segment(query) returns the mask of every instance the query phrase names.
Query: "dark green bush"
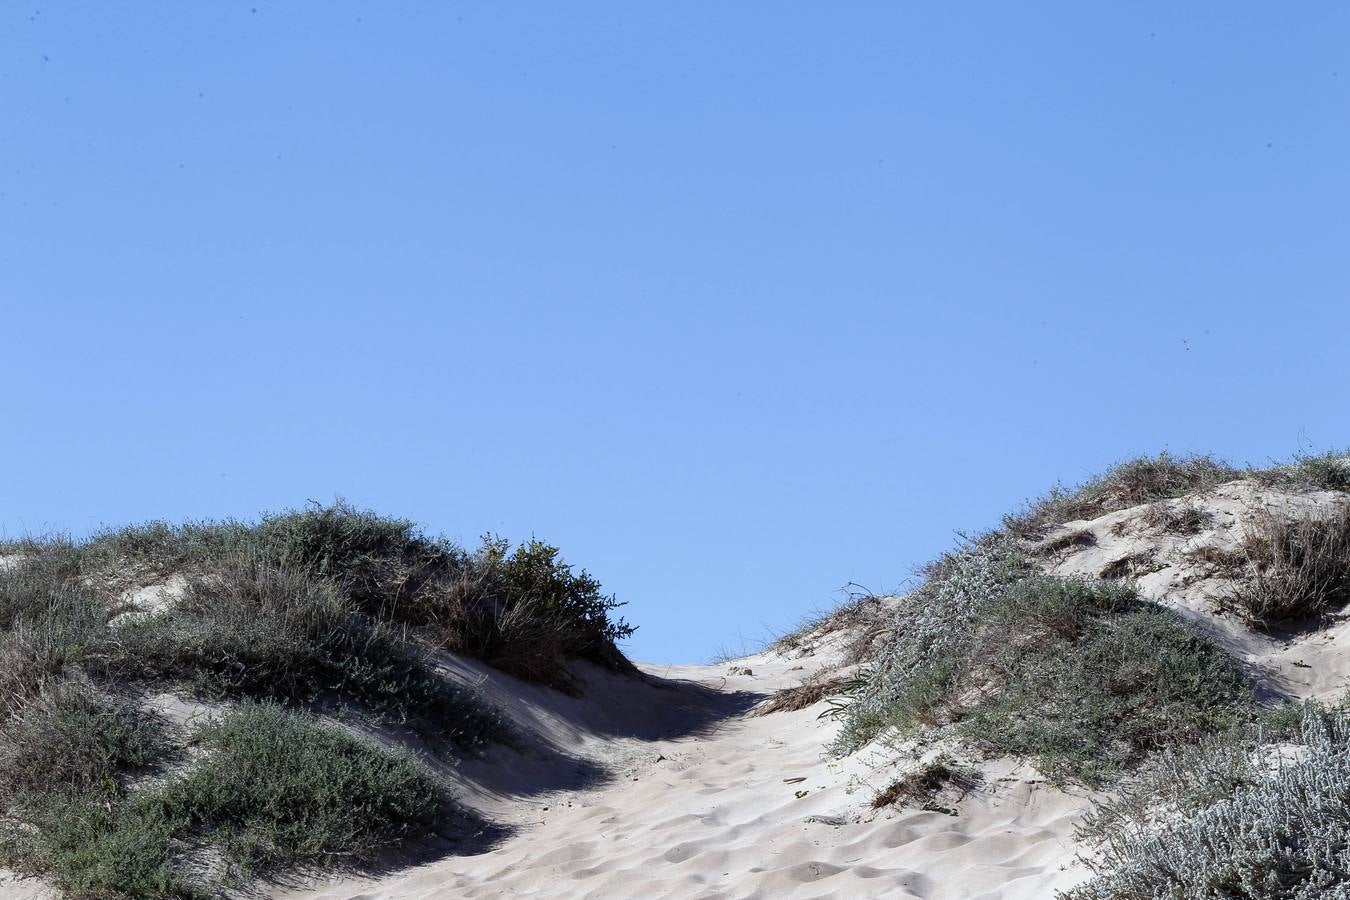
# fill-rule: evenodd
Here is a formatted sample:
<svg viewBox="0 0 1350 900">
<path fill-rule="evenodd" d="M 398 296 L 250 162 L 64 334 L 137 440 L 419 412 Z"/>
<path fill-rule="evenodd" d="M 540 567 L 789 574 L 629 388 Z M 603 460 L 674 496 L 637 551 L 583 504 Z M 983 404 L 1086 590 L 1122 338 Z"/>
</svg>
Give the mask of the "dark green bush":
<svg viewBox="0 0 1350 900">
<path fill-rule="evenodd" d="M 558 549 L 535 539 L 511 551 L 507 541 L 490 537 L 465 571 L 453 581 L 441 586 L 432 602 L 438 606 L 436 633 L 445 648 L 477 657 L 506 672 L 567 690 L 574 688 L 566 668 L 567 658 L 583 658 L 616 671 L 633 672 L 633 667 L 614 644 L 636 630 L 623 620 L 609 617 L 621 604 L 602 593 L 600 583 L 584 571 L 577 573 L 560 560 Z"/>
</svg>

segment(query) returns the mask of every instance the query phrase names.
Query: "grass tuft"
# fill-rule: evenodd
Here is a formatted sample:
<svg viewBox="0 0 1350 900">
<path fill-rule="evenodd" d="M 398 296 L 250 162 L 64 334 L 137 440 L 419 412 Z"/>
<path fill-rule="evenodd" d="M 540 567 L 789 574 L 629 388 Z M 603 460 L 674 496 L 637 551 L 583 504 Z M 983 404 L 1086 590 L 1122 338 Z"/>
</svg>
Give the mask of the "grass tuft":
<svg viewBox="0 0 1350 900">
<path fill-rule="evenodd" d="M 1239 580 L 1224 601 L 1225 607 L 1233 609 L 1258 626 L 1267 627 L 1283 623 L 1315 622 L 1350 602 L 1350 507 L 1342 507 L 1333 512 L 1279 516 L 1267 513 L 1256 520 L 1242 545 L 1242 552 L 1248 564 L 1247 576 Z"/>
<path fill-rule="evenodd" d="M 1179 497 L 1243 477 L 1245 473 L 1214 457 L 1203 455 L 1173 455 L 1163 451 L 1156 457 L 1140 457 L 1124 462 L 1072 489 L 1058 486 L 1020 512 L 1004 517 L 1004 525 L 1009 534 L 1028 539 L 1038 538 L 1051 528 L 1070 522 L 1094 518 L 1110 512 Z"/>
<path fill-rule="evenodd" d="M 799 711 L 811 706 L 829 697 L 841 694 L 848 683 L 848 679 L 819 677 L 807 681 L 797 686 L 777 691 L 766 700 L 757 705 L 748 715 L 756 717 L 781 712 Z"/>
<path fill-rule="evenodd" d="M 958 764 L 949 756 L 944 754 L 921 765 L 917 768 L 894 780 L 874 796 L 870 804 L 873 809 L 900 806 L 920 806 L 926 809 L 936 808 L 935 799 L 942 790 L 949 785 L 954 785 L 964 793 L 968 792 L 978 784 L 978 774 Z"/>
</svg>

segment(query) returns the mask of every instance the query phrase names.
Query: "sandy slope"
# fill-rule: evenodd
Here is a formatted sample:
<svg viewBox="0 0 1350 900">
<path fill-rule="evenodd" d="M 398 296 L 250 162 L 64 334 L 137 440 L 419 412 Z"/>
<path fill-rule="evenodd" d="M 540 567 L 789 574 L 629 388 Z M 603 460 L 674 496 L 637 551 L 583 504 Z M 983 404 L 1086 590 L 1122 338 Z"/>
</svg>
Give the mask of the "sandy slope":
<svg viewBox="0 0 1350 900">
<path fill-rule="evenodd" d="M 645 667 L 652 680 L 646 684 L 588 671 L 586 700 L 572 700 L 481 669 L 484 689 L 558 753 L 549 759 L 499 750 L 488 760 L 464 765 L 454 774 L 471 803 L 515 831 L 485 853 L 443 859 L 376 881 L 349 881 L 291 892 L 285 896 L 355 900 L 359 898 L 507 897 L 682 898 L 1043 898 L 1083 877 L 1072 864 L 1071 821 L 1084 803 L 1041 782 L 1030 768 L 1001 767 L 980 790 L 953 802 L 954 814 L 916 810 L 860 816 L 872 794 L 900 771 L 867 751 L 836 763 L 821 753 L 838 726 L 817 718 L 824 705 L 754 718 L 743 715 L 754 703 L 780 687 L 795 686 L 822 661 L 766 653 L 718 666 Z"/>
</svg>

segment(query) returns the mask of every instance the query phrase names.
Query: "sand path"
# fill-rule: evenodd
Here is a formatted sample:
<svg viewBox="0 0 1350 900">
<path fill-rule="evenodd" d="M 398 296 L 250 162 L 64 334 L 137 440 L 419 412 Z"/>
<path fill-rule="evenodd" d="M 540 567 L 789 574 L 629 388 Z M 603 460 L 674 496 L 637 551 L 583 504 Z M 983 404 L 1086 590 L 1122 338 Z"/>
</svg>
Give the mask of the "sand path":
<svg viewBox="0 0 1350 900">
<path fill-rule="evenodd" d="M 920 810 L 869 812 L 867 800 L 897 772 L 876 752 L 833 762 L 821 753 L 838 726 L 817 716 L 825 704 L 795 712 L 747 717 L 751 705 L 779 688 L 798 684 L 819 663 L 767 653 L 716 666 L 645 667 L 649 683 L 588 671 L 585 699 L 566 698 L 462 661 L 460 676 L 477 682 L 548 749 L 544 753 L 497 751 L 487 760 L 461 765 L 453 774 L 463 798 L 512 832 L 483 853 L 445 858 L 377 879 L 357 879 L 297 890 L 284 896 L 346 900 L 459 897 L 694 898 L 1044 898 L 1084 877 L 1073 863 L 1072 820 L 1084 803 L 1041 782 L 1033 771 L 995 766 L 986 784 L 954 805 L 954 814 Z"/>
</svg>

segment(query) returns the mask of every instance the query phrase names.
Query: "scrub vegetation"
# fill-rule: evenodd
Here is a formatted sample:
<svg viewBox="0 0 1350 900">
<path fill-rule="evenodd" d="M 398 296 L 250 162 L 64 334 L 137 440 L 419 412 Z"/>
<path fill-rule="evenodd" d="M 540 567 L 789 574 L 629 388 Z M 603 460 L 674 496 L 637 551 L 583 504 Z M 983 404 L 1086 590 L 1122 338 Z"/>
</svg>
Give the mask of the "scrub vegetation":
<svg viewBox="0 0 1350 900">
<path fill-rule="evenodd" d="M 1350 818 L 1350 718 L 1345 709 L 1306 705 L 1281 711 L 1261 722 L 1165 754 L 1140 778 L 1114 797 L 1099 804 L 1078 835 L 1098 850 L 1091 860 L 1096 877 L 1061 896 L 1062 900 L 1152 900 L 1156 898 L 1245 898 L 1249 900 L 1329 900 L 1350 896 L 1350 844 L 1344 823 Z"/>
<path fill-rule="evenodd" d="M 1350 818 L 1350 718 L 1345 707 L 1279 703 L 1278 683 L 1255 684 L 1226 650 L 1181 616 L 1138 595 L 1132 581 L 1046 574 L 1068 556 L 1094 548 L 1098 539 L 1090 529 L 1066 525 L 1141 506 L 1137 525 L 1118 522 L 1112 534 L 1198 535 L 1216 524 L 1203 495 L 1222 483 L 1239 479 L 1292 494 L 1322 494 L 1314 503 L 1268 504 L 1244 520 L 1238 543 L 1182 545 L 1177 557 L 1225 585 L 1212 613 L 1238 617 L 1251 627 L 1288 634 L 1337 619 L 1350 602 L 1350 504 L 1335 495 L 1350 492 L 1350 466 L 1344 453 L 1326 453 L 1264 468 L 1239 469 L 1211 457 L 1147 457 L 1129 461 L 1075 489 L 1060 488 L 928 566 L 918 587 L 906 596 L 877 602 L 888 611 L 885 624 L 870 626 L 871 649 L 829 712 L 843 720 L 834 751 L 848 754 L 883 736 L 921 739 L 918 747 L 949 741 L 993 755 L 1027 758 L 1054 780 L 1105 789 L 1079 829 L 1095 878 L 1061 896 L 1062 900 L 1154 900 L 1158 898 L 1232 898 L 1296 900 L 1350 897 L 1350 846 L 1344 825 Z M 921 768 L 879 794 L 879 806 L 919 795 L 942 774 Z M 855 599 L 840 615 L 852 621 L 865 606 Z M 805 631 L 779 643 L 785 651 L 808 638 Z M 828 633 L 829 618 L 811 627 Z"/>
<path fill-rule="evenodd" d="M 1042 575 L 1004 537 L 993 535 L 944 558 L 931 568 L 929 580 L 896 609 L 889 636 L 869 666 L 853 683 L 851 702 L 840 708 L 844 721 L 835 749 L 847 754 L 891 728 L 903 735 L 937 731 L 952 734 L 991 753 L 1029 756 L 1047 776 L 1099 784 L 1134 765 L 1152 750 L 1229 727 L 1250 714 L 1255 701 L 1237 664 L 1217 645 L 1170 611 L 1143 600 L 1126 584 Z"/>
<path fill-rule="evenodd" d="M 411 523 L 336 504 L 263 517 L 259 522 L 158 523 L 102 532 L 80 544 L 60 538 L 11 542 L 0 565 L 0 863 L 22 874 L 40 876 L 70 897 L 209 897 L 291 869 L 367 866 L 408 842 L 452 838 L 467 818 L 430 767 L 397 743 L 378 743 L 360 733 L 381 725 L 438 753 L 475 753 L 487 743 L 513 741 L 502 714 L 440 669 L 437 652 L 469 654 L 512 674 L 575 693 L 569 662 L 580 658 L 622 673 L 634 670 L 615 644 L 634 630 L 612 612 L 620 605 L 590 576 L 563 564 L 556 548 L 534 540 L 517 547 L 491 537 L 475 552 L 423 535 Z M 156 698 L 176 695 L 217 711 L 205 725 L 190 729 L 166 719 Z M 147 602 L 142 586 L 166 590 Z"/>
</svg>

